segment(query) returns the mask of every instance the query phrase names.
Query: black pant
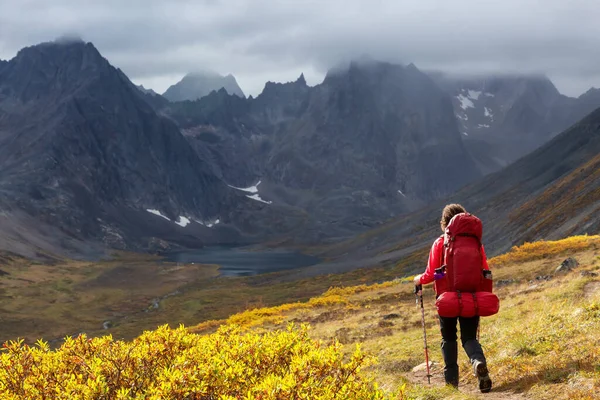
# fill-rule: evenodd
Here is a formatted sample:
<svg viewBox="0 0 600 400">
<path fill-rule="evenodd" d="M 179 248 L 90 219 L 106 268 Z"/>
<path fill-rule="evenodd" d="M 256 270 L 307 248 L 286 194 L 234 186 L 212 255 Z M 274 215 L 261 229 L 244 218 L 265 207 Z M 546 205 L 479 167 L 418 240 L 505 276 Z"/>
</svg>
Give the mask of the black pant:
<svg viewBox="0 0 600 400">
<path fill-rule="evenodd" d="M 470 318 L 458 317 L 453 318 L 439 317 L 442 337 L 441 348 L 445 364 L 444 373 L 446 383 L 458 385 L 458 381 L 459 373 L 457 361 L 458 356 L 457 337 L 457 319 L 460 324 L 461 339 L 462 345 L 472 364 L 476 361 L 486 362 L 484 354 L 481 346 L 477 339 L 477 332 L 480 316 Z"/>
</svg>

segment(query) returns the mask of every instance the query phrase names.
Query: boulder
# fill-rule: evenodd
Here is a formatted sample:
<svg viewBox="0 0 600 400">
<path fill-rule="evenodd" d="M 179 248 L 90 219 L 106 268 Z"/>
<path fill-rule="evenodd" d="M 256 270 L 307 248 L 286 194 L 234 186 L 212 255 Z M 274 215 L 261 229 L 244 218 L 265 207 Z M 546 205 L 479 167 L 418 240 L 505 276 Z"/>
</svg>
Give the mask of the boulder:
<svg viewBox="0 0 600 400">
<path fill-rule="evenodd" d="M 567 273 L 571 271 L 575 268 L 579 266 L 579 265 L 578 261 L 574 258 L 570 257 L 566 259 L 556 268 L 555 272 L 558 273 Z"/>
</svg>

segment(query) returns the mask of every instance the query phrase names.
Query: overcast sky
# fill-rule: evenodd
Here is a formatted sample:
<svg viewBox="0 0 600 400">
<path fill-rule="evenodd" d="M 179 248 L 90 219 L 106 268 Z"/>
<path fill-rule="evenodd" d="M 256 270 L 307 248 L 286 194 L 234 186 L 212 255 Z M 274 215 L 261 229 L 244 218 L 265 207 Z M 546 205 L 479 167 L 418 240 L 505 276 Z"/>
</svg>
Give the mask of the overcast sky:
<svg viewBox="0 0 600 400">
<path fill-rule="evenodd" d="M 259 94 L 266 81 L 292 81 L 304 72 L 309 84 L 318 84 L 330 66 L 340 61 L 367 55 L 377 59 L 405 63 L 414 62 L 420 69 L 437 69 L 452 72 L 542 72 L 551 77 L 562 93 L 576 96 L 593 86 L 600 87 L 600 0 L 314 0 L 95 0 L 0 0 L 0 59 L 11 59 L 21 47 L 53 39 L 66 34 L 74 34 L 92 42 L 111 63 L 120 68 L 135 82 L 162 92 L 189 71 L 205 69 L 234 74 L 246 94 Z"/>
</svg>

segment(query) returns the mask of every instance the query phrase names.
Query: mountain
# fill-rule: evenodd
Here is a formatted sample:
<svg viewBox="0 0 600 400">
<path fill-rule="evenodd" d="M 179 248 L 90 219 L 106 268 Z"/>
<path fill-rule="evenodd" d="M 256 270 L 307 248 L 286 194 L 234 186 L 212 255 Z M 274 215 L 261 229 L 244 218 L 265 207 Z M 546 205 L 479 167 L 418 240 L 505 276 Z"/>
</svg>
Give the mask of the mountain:
<svg viewBox="0 0 600 400">
<path fill-rule="evenodd" d="M 151 89 L 147 89 L 142 85 L 137 85 L 137 88 L 143 93 L 148 94 L 154 96 L 159 96 L 159 94 L 155 92 L 155 91 Z"/>
<path fill-rule="evenodd" d="M 600 89 L 592 88 L 577 98 L 574 102 L 574 107 L 570 110 L 570 114 L 568 115 L 569 121 L 572 120 L 578 121 L 584 117 L 592 112 L 600 106 Z"/>
<path fill-rule="evenodd" d="M 489 255 L 495 255 L 528 241 L 543 239 L 551 240 L 577 234 L 597 234 L 600 230 L 600 109 L 598 109 L 538 149 L 499 172 L 487 176 L 445 199 L 404 217 L 393 220 L 381 227 L 367 232 L 348 241 L 329 248 L 323 255 L 329 257 L 340 257 L 365 262 L 376 255 L 387 254 L 376 262 L 393 262 L 418 250 L 427 249 L 440 232 L 438 219 L 444 204 L 459 202 L 482 219 L 484 226 L 484 244 Z"/>
<path fill-rule="evenodd" d="M 404 66 L 378 62 L 353 62 L 343 68 L 330 71 L 321 85 L 309 87 L 302 75 L 296 81 L 282 84 L 268 82 L 258 98 L 240 99 L 221 90 L 196 101 L 172 103 L 161 112 L 175 120 L 195 148 L 209 148 L 222 177 L 233 186 L 246 187 L 261 182 L 260 191 L 270 201 L 303 210 L 309 217 L 308 229 L 294 235 L 294 240 L 319 241 L 334 237 L 345 237 L 378 224 L 391 216 L 410 211 L 448 194 L 482 175 L 463 144 L 455 119 L 451 99 L 432 80 L 413 65 Z"/>
<path fill-rule="evenodd" d="M 578 98 L 563 96 L 547 77 L 538 75 L 501 75 L 476 78 L 459 78 L 441 74 L 431 74 L 438 84 L 453 97 L 454 110 L 467 146 L 476 157 L 481 168 L 490 172 L 498 170 L 539 147 L 560 132 L 566 129 L 600 106 L 600 96 L 595 88 Z"/>
<path fill-rule="evenodd" d="M 237 83 L 236 79 L 231 75 L 224 76 L 211 72 L 199 72 L 197 73 L 190 73 L 183 77 L 181 81 L 167 89 L 163 96 L 170 101 L 174 101 L 197 100 L 207 95 L 213 91 L 217 91 L 223 88 L 230 94 L 243 98 L 245 95 Z"/>
<path fill-rule="evenodd" d="M 212 165 L 190 146 L 175 124 L 165 118 L 158 116 L 144 99 L 144 95 L 123 74 L 108 63 L 90 42 L 73 41 L 45 43 L 23 49 L 0 69 L 0 200 L 3 222 L 0 247 L 10 251 L 24 243 L 52 252 L 61 247 L 74 248 L 76 241 L 95 242 L 117 248 L 148 249 L 163 239 L 198 245 L 205 240 L 232 240 L 240 234 L 230 228 L 208 229 L 218 219 L 224 226 L 230 218 L 230 214 L 245 197 L 239 195 L 215 175 Z"/>
</svg>

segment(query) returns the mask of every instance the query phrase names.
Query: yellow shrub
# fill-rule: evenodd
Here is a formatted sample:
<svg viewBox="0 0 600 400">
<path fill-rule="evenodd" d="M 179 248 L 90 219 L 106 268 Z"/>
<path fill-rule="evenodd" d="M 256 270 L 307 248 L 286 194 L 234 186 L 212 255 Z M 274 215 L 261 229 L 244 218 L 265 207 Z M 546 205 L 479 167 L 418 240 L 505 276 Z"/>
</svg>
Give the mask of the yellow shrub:
<svg viewBox="0 0 600 400">
<path fill-rule="evenodd" d="M 249 328 L 266 324 L 271 323 L 277 324 L 283 322 L 283 313 L 293 310 L 317 307 L 323 307 L 348 303 L 347 297 L 353 294 L 393 286 L 396 282 L 391 281 L 370 285 L 361 285 L 341 288 L 339 287 L 333 287 L 320 296 L 312 298 L 307 302 L 300 302 L 285 304 L 279 306 L 258 308 L 247 310 L 231 316 L 225 320 L 212 320 L 203 322 L 190 329 L 194 332 L 199 333 L 223 325 L 231 324 L 238 325 L 243 328 Z"/>
<path fill-rule="evenodd" d="M 337 304 L 344 304 L 348 301 L 343 297 L 339 295 L 325 295 L 321 297 L 312 298 L 308 304 L 313 307 L 329 306 Z"/>
<path fill-rule="evenodd" d="M 526 243 L 521 246 L 516 246 L 512 248 L 510 252 L 504 254 L 490 259 L 490 264 L 497 266 L 530 261 L 552 256 L 584 250 L 590 248 L 591 246 L 600 244 L 600 236 L 590 236 L 585 235 L 581 236 L 575 236 L 556 241 L 539 241 L 530 243 Z"/>
<path fill-rule="evenodd" d="M 326 346 L 309 338 L 306 327 L 296 328 L 290 326 L 287 330 L 263 334 L 244 334 L 235 326 L 222 327 L 215 334 L 203 336 L 192 334 L 182 327 L 174 330 L 164 326 L 154 331 L 145 333 L 131 342 L 113 341 L 111 336 L 89 339 L 84 335 L 69 339 L 58 349 L 52 352 L 46 343 L 40 342 L 33 348 L 18 342 L 6 343 L 0 355 L 0 397 L 11 399 L 215 399 L 292 399 L 299 398 L 322 399 L 383 399 L 382 393 L 371 380 L 363 376 L 360 370 L 374 362 L 357 348 L 348 361 L 344 361 L 340 344 L 336 343 Z"/>
<path fill-rule="evenodd" d="M 332 295 L 336 295 L 344 297 L 350 296 L 354 294 L 380 289 L 386 288 L 394 285 L 398 283 L 394 281 L 385 281 L 387 282 L 377 283 L 369 285 L 364 284 L 355 286 L 343 287 L 332 287 L 327 290 L 321 297 L 326 297 Z"/>
</svg>

